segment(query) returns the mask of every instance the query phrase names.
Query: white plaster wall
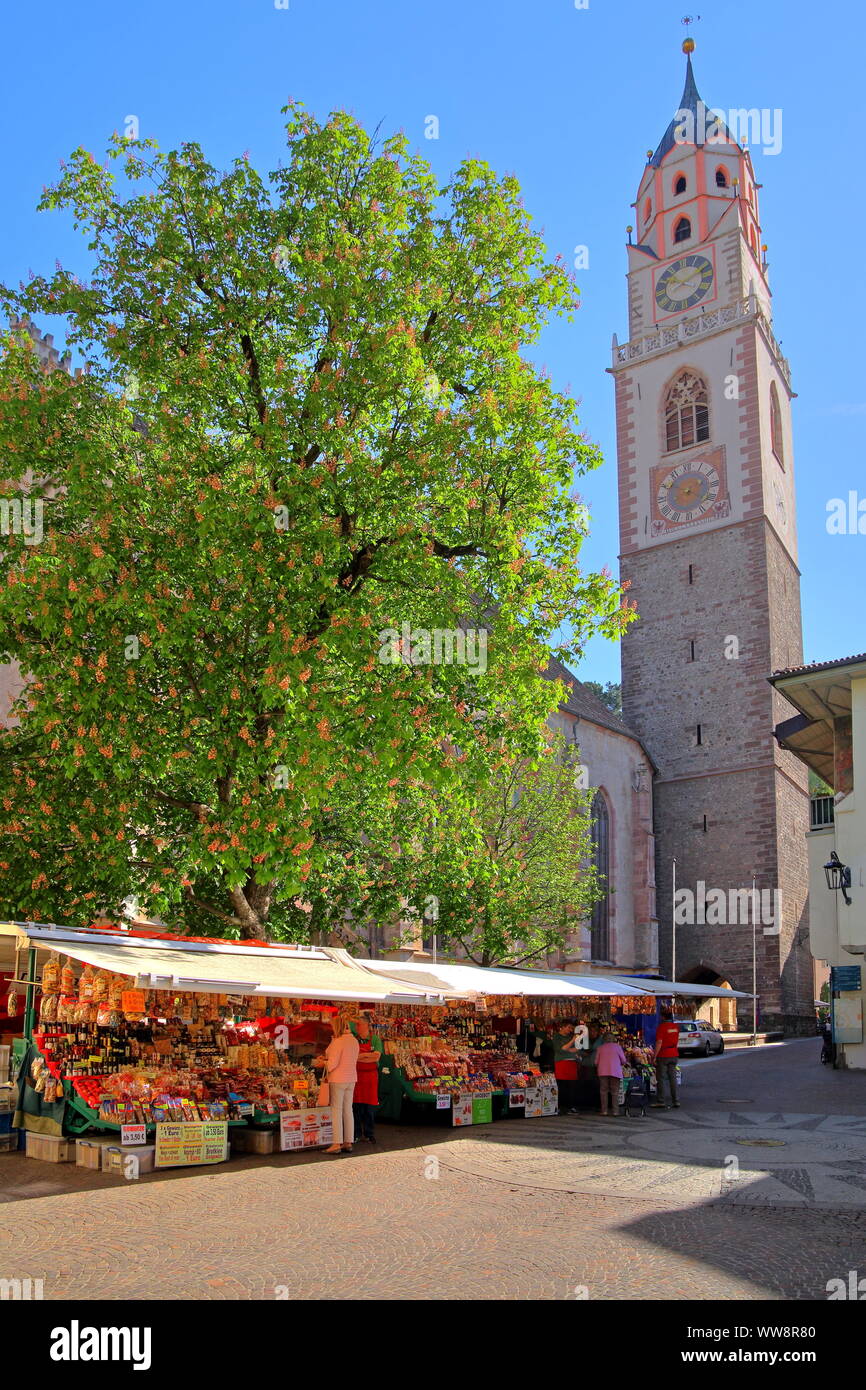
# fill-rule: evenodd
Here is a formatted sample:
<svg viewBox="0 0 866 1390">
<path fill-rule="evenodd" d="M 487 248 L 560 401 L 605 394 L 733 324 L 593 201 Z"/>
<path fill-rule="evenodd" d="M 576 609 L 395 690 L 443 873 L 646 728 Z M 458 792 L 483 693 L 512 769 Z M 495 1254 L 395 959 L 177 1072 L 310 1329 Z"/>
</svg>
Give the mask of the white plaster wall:
<svg viewBox="0 0 866 1390">
<path fill-rule="evenodd" d="M 678 536 L 727 526 L 743 517 L 743 456 L 740 435 L 740 401 L 725 398 L 725 380 L 735 369 L 731 359 L 739 326 L 730 331 L 690 343 L 672 351 L 633 365 L 632 372 L 636 384 L 632 402 L 637 476 L 637 515 L 638 549 L 646 548 L 671 537 L 652 538 L 651 471 L 656 465 L 669 462 L 670 466 L 721 445 L 725 447 L 727 482 L 731 505 L 731 515 L 713 520 L 704 518 L 690 526 L 681 524 L 676 528 Z M 663 435 L 663 400 L 665 391 L 673 376 L 690 367 L 699 372 L 707 382 L 709 392 L 710 442 L 665 454 Z"/>
<path fill-rule="evenodd" d="M 651 786 L 652 774 L 648 762 L 639 745 L 626 735 L 621 735 L 575 717 L 567 712 L 560 712 L 550 719 L 551 726 L 562 730 L 570 743 L 575 732 L 582 762 L 587 766 L 589 787 L 603 789 L 607 799 L 610 818 L 611 895 L 610 908 L 611 944 L 615 965 L 627 968 L 646 963 L 636 958 L 639 953 L 635 940 L 635 901 L 633 876 L 635 856 L 639 854 L 647 875 L 651 868 L 646 850 L 646 833 L 636 814 L 637 798 L 632 781 L 637 770 L 642 768 L 642 786 Z M 590 932 L 584 927 L 574 944 L 581 947 L 581 958 L 592 959 Z"/>
</svg>

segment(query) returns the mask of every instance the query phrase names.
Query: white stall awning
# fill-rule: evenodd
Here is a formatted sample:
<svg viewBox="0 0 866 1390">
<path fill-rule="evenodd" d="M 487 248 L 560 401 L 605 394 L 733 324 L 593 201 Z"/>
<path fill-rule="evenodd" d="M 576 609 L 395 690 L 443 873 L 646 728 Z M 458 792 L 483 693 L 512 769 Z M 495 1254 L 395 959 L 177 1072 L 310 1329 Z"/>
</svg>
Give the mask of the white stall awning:
<svg viewBox="0 0 866 1390">
<path fill-rule="evenodd" d="M 447 985 L 428 987 L 417 981 L 402 982 L 383 976 L 341 950 L 326 948 L 293 949 L 228 942 L 208 944 L 141 937 L 64 932 L 62 928 L 26 927 L 26 938 L 41 949 L 51 949 L 97 968 L 128 976 L 139 988 L 185 992 L 222 993 L 310 999 L 424 1004 L 459 997 Z"/>
<path fill-rule="evenodd" d="M 754 998 L 752 994 L 724 987 L 641 977 L 622 977 L 630 984 L 640 983 L 647 991 L 658 996 L 666 997 L 675 995 L 683 997 L 735 998 Z"/>
<path fill-rule="evenodd" d="M 368 962 L 378 973 L 410 983 L 416 981 L 431 986 L 434 980 L 440 982 L 441 987 L 465 991 L 472 995 L 582 998 L 615 995 L 628 996 L 645 996 L 654 992 L 652 988 L 626 984 L 606 977 L 579 977 L 562 973 L 487 967 L 461 963 L 437 963 L 417 961 L 397 962 L 377 959 Z"/>
</svg>

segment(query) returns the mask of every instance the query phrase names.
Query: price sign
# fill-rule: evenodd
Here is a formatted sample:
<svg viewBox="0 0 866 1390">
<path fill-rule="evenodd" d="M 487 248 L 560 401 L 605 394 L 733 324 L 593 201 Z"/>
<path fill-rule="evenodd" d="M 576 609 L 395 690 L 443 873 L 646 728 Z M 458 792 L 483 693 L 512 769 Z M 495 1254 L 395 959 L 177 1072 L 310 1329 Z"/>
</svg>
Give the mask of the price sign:
<svg viewBox="0 0 866 1390">
<path fill-rule="evenodd" d="M 227 1158 L 227 1124 L 223 1122 L 209 1122 L 159 1123 L 156 1127 L 156 1141 L 155 1164 L 157 1168 L 172 1166 L 183 1166 L 222 1162 Z"/>
<path fill-rule="evenodd" d="M 447 1110 L 451 1108 L 451 1097 L 450 1093 L 437 1093 L 436 1098 L 436 1110 Z"/>
<path fill-rule="evenodd" d="M 491 1123 L 493 1118 L 492 1109 L 492 1093 L 482 1093 L 472 1095 L 472 1124 Z"/>
<path fill-rule="evenodd" d="M 452 1115 L 452 1125 L 456 1127 L 473 1124 L 473 1097 L 471 1093 L 460 1093 L 453 1096 Z"/>
<path fill-rule="evenodd" d="M 133 1014 L 146 1012 L 146 995 L 144 991 L 138 990 L 126 990 L 121 992 L 121 1012 Z"/>
<path fill-rule="evenodd" d="M 121 1125 L 121 1141 L 122 1145 L 145 1145 L 147 1141 L 146 1125 L 128 1124 Z"/>
</svg>

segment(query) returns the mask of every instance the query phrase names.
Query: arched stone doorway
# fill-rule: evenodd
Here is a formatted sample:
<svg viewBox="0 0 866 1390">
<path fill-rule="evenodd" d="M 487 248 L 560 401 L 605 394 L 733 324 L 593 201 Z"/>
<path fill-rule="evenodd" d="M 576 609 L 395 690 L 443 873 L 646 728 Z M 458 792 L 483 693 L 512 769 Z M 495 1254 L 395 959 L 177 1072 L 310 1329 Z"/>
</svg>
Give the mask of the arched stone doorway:
<svg viewBox="0 0 866 1390">
<path fill-rule="evenodd" d="M 737 1020 L 737 1000 L 716 998 L 694 999 L 695 1009 L 695 1017 L 724 1032 L 736 1032 L 738 1027 Z M 734 988 L 731 982 L 710 965 L 702 965 L 685 972 L 680 978 L 687 983 L 711 985 L 722 988 Z"/>
</svg>

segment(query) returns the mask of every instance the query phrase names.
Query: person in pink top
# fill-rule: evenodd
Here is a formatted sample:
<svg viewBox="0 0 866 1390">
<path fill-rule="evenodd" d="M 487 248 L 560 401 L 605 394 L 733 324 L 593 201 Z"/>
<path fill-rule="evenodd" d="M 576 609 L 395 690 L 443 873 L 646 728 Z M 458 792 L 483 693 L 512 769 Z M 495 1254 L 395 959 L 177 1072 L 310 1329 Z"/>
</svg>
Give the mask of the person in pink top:
<svg viewBox="0 0 866 1390">
<path fill-rule="evenodd" d="M 357 1075 L 357 1062 L 359 1054 L 359 1044 L 357 1038 L 350 1032 L 342 1018 L 335 1016 L 332 1024 L 333 1036 L 324 1054 L 325 1066 L 325 1078 L 329 1083 L 333 1125 L 333 1145 L 324 1151 L 330 1154 L 351 1151 L 354 1135 L 353 1096 Z"/>
<path fill-rule="evenodd" d="M 619 1112 L 619 1093 L 626 1057 L 621 1047 L 615 1042 L 613 1034 L 608 1032 L 604 1036 L 596 1054 L 597 1062 L 597 1070 L 600 1086 L 600 1115 L 615 1117 Z M 611 1105 L 608 1110 L 608 1099 Z"/>
</svg>

